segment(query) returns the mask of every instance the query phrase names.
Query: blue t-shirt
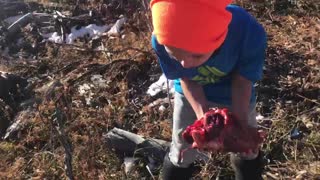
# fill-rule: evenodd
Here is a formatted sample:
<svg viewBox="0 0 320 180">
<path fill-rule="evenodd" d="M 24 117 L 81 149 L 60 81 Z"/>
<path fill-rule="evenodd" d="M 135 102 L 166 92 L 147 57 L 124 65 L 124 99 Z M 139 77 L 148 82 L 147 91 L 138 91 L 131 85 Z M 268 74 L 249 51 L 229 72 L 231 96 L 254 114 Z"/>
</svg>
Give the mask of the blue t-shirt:
<svg viewBox="0 0 320 180">
<path fill-rule="evenodd" d="M 266 41 L 267 43 L 265 29 L 248 13 L 243 8 L 233 5 L 228 5 L 227 10 L 232 13 L 232 20 L 228 28 L 228 33 L 224 42 L 216 52 L 203 64 L 194 68 L 183 68 L 179 62 L 171 58 L 166 51 L 163 45 L 160 45 L 154 35 L 152 37 L 152 46 L 156 53 L 162 70 L 168 79 L 175 79 L 175 90 L 178 92 L 183 94 L 179 78 L 186 77 L 197 82 L 203 86 L 205 94 L 208 100 L 217 103 L 227 105 L 231 105 L 231 73 L 237 71 L 241 75 L 252 82 L 252 94 L 250 102 L 255 104 L 255 96 L 254 83 L 262 77 L 263 66 L 265 57 Z"/>
</svg>

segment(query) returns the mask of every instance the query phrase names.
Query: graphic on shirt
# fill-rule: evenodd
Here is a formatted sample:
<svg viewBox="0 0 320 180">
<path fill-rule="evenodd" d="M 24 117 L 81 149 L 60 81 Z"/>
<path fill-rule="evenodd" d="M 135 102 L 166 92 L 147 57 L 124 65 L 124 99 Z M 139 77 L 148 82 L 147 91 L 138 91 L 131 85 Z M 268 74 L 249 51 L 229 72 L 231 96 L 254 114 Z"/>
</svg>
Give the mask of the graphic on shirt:
<svg viewBox="0 0 320 180">
<path fill-rule="evenodd" d="M 192 80 L 197 81 L 199 84 L 204 85 L 211 83 L 215 83 L 219 81 L 221 78 L 222 77 L 226 75 L 227 74 L 214 67 L 211 67 L 207 65 L 206 66 L 202 66 L 197 69 L 199 74 L 199 75 L 196 76 L 192 78 Z"/>
</svg>

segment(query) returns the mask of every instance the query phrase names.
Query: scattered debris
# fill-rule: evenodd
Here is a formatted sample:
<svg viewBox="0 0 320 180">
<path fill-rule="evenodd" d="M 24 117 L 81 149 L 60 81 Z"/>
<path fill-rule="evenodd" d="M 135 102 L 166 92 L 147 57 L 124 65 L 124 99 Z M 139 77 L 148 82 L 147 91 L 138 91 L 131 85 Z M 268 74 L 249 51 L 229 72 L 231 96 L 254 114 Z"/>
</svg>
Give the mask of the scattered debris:
<svg viewBox="0 0 320 180">
<path fill-rule="evenodd" d="M 101 88 L 103 88 L 107 86 L 106 82 L 107 82 L 105 79 L 104 80 L 102 75 L 92 75 L 91 80 L 93 84 Z"/>
<path fill-rule="evenodd" d="M 169 80 L 164 76 L 166 75 L 162 74 L 159 79 L 159 80 L 150 85 L 148 89 L 147 94 L 151 95 L 149 96 L 154 96 L 158 94 L 158 93 L 163 91 L 167 91 L 169 87 L 169 91 L 172 95 L 174 92 L 174 86 L 173 88 L 174 83 L 173 80 Z"/>
<path fill-rule="evenodd" d="M 112 36 L 113 35 L 118 35 L 120 34 L 120 30 L 122 26 L 123 26 L 127 19 L 124 17 L 122 17 L 122 18 L 116 21 L 116 22 L 111 28 L 108 32 L 108 35 Z"/>
<path fill-rule="evenodd" d="M 85 83 L 85 84 L 79 86 L 79 89 L 78 87 L 80 95 L 84 96 L 86 101 L 87 106 L 88 105 L 91 105 L 92 97 L 94 95 L 92 91 L 91 90 L 92 86 L 89 85 Z"/>
</svg>

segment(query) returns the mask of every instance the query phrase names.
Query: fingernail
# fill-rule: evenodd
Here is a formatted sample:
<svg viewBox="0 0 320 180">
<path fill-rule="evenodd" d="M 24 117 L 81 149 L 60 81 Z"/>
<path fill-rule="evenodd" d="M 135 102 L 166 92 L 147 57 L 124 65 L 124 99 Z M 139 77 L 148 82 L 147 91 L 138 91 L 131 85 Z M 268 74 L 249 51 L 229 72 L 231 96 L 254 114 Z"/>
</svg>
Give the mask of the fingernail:
<svg viewBox="0 0 320 180">
<path fill-rule="evenodd" d="M 195 142 L 193 142 L 192 147 L 193 148 L 198 148 L 198 144 Z"/>
</svg>

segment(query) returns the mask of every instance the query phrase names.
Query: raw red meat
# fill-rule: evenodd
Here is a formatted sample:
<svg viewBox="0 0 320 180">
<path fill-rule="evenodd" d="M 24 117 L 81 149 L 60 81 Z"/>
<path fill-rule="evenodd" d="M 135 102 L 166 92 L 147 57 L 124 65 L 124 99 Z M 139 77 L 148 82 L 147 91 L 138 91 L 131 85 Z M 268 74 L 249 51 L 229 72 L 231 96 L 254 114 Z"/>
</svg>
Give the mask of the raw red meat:
<svg viewBox="0 0 320 180">
<path fill-rule="evenodd" d="M 229 109 L 223 108 L 225 109 L 212 109 L 206 113 L 204 117 L 196 121 L 191 125 L 186 128 L 182 135 L 185 140 L 189 143 L 192 144 L 192 148 L 201 148 L 205 147 L 210 149 L 210 147 L 214 147 L 213 149 L 226 152 L 249 152 L 249 150 L 257 149 L 258 145 L 263 142 L 263 135 L 256 128 L 252 128 L 248 127 L 245 131 L 242 131 L 239 124 L 228 110 Z M 194 138 L 197 138 L 197 142 L 195 142 Z"/>
</svg>

